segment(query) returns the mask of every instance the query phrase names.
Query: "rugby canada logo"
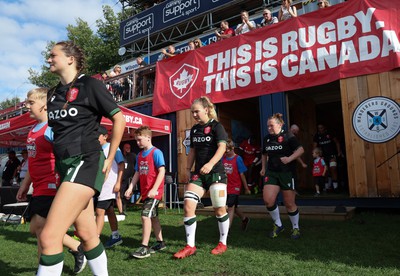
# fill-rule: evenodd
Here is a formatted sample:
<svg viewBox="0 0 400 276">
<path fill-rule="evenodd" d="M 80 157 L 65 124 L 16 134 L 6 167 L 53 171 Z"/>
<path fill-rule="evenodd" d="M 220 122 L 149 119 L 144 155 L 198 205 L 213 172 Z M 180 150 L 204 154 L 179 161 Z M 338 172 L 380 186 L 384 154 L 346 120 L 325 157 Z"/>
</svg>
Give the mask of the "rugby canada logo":
<svg viewBox="0 0 400 276">
<path fill-rule="evenodd" d="M 354 130 L 361 139 L 371 143 L 384 143 L 396 137 L 400 131 L 400 105 L 391 99 L 384 97 L 373 97 L 365 100 L 357 106 L 353 114 L 352 121 Z"/>
<path fill-rule="evenodd" d="M 188 93 L 195 83 L 199 74 L 199 69 L 191 65 L 185 64 L 183 64 L 169 79 L 169 83 L 171 92 L 178 98 L 181 99 Z"/>
</svg>

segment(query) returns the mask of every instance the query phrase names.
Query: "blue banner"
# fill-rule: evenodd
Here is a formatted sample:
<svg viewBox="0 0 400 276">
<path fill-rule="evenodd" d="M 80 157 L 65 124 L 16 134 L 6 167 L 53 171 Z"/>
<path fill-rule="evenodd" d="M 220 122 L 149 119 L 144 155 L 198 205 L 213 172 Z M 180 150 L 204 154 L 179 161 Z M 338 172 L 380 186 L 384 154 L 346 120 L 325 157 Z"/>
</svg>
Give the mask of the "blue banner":
<svg viewBox="0 0 400 276">
<path fill-rule="evenodd" d="M 155 33 L 167 28 L 174 26 L 181 22 L 183 22 L 202 14 L 211 11 L 234 0 L 174 0 L 172 1 L 166 1 L 160 4 L 154 6 L 120 23 L 120 45 L 121 47 L 147 36 L 149 34 Z"/>
</svg>

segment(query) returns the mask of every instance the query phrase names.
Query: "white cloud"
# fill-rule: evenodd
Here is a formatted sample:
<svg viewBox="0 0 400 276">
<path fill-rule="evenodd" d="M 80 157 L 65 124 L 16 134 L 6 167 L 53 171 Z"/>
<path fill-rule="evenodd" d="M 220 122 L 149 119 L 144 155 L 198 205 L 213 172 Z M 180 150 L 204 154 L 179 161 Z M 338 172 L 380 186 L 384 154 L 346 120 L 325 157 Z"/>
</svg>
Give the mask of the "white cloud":
<svg viewBox="0 0 400 276">
<path fill-rule="evenodd" d="M 0 35 L 1 39 L 0 46 L 0 101 L 13 98 L 16 94 L 21 100 L 25 98 L 26 92 L 33 87 L 28 81 L 28 69 L 31 68 L 36 70 L 40 69 L 44 62 L 41 52 L 44 51 L 46 46 L 49 41 L 58 41 L 66 39 L 66 26 L 69 24 L 75 25 L 77 18 L 80 18 L 88 23 L 92 28 L 96 28 L 95 21 L 103 17 L 102 6 L 106 4 L 110 6 L 116 11 L 120 11 L 122 5 L 116 0 L 60 0 L 56 1 L 52 0 L 22 0 L 20 1 L 0 0 Z"/>
</svg>

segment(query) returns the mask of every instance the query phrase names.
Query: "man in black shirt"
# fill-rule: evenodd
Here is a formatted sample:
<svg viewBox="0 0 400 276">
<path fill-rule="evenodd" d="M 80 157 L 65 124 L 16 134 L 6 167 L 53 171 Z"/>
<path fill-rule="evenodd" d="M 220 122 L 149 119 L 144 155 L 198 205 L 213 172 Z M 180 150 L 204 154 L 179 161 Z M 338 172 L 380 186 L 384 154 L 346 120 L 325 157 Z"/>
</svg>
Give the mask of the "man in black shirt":
<svg viewBox="0 0 400 276">
<path fill-rule="evenodd" d="M 13 180 L 16 176 L 17 172 L 17 168 L 20 164 L 20 162 L 16 155 L 15 150 L 14 152 L 13 150 L 8 152 L 8 160 L 3 170 L 2 181 L 2 186 L 10 186 L 13 184 Z"/>
</svg>

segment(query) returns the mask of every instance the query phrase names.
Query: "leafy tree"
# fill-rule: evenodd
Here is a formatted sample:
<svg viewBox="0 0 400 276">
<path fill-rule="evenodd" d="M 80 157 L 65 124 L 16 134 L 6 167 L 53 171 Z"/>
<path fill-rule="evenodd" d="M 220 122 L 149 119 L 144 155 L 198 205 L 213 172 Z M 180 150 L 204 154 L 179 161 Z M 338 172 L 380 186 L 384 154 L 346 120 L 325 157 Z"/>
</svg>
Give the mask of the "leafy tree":
<svg viewBox="0 0 400 276">
<path fill-rule="evenodd" d="M 4 101 L 0 102 L 0 110 L 15 106 L 16 104 L 21 102 L 22 101 L 18 98 L 20 97 L 14 97 L 10 99 L 6 98 Z"/>
<path fill-rule="evenodd" d="M 68 40 L 75 41 L 83 50 L 87 59 L 86 62 L 86 68 L 84 73 L 88 75 L 93 75 L 109 69 L 120 61 L 120 56 L 118 55 L 119 43 L 119 23 L 122 17 L 121 13 L 116 15 L 110 6 L 106 5 L 103 8 L 104 20 L 100 19 L 95 22 L 98 29 L 97 33 L 94 33 L 87 22 L 79 18 L 76 21 L 75 25 L 69 25 L 66 27 Z M 58 83 L 58 77 L 49 72 L 47 65 L 43 65 L 39 71 L 36 71 L 31 68 L 28 70 L 29 74 L 29 81 L 33 84 L 42 87 L 51 87 Z M 47 60 L 47 55 L 54 44 L 54 42 L 49 42 L 46 48 L 46 51 L 42 52 L 42 56 Z"/>
</svg>

